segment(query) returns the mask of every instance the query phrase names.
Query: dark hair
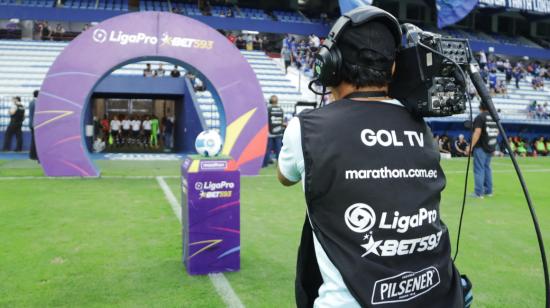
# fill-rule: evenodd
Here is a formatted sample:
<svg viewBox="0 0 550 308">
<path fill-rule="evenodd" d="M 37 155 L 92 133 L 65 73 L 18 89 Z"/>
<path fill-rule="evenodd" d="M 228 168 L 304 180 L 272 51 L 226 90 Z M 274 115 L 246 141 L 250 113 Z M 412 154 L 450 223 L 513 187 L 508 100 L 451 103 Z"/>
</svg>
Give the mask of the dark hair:
<svg viewBox="0 0 550 308">
<path fill-rule="evenodd" d="M 36 98 L 37 98 L 38 94 L 39 96 L 39 91 L 37 90 L 36 89 L 33 93 L 33 97 Z"/>
<path fill-rule="evenodd" d="M 369 65 L 354 64 L 344 61 L 343 63 L 341 72 L 342 80 L 358 88 L 368 86 L 385 86 L 391 81 L 392 73 L 391 74 L 392 65 L 388 64 L 389 69 L 384 70 L 380 70 L 367 66 Z M 368 50 L 363 50 L 361 53 L 361 59 L 363 63 L 383 63 L 389 61 L 385 57 L 375 52 Z"/>
<path fill-rule="evenodd" d="M 396 41 L 392 32 L 387 24 L 379 21 L 372 21 L 364 24 L 346 29 L 343 33 L 337 44 L 340 50 L 343 59 L 341 72 L 342 80 L 353 85 L 357 88 L 368 86 L 385 86 L 391 81 L 392 73 L 392 67 L 396 54 Z"/>
<path fill-rule="evenodd" d="M 21 97 L 19 96 L 15 96 L 14 98 L 17 102 L 21 102 Z"/>
</svg>

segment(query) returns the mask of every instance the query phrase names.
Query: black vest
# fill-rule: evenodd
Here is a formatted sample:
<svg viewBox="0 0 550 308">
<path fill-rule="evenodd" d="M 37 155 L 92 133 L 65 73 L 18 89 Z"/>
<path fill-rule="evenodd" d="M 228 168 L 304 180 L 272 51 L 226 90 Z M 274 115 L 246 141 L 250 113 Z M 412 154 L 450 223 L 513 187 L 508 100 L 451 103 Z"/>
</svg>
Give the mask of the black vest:
<svg viewBox="0 0 550 308">
<path fill-rule="evenodd" d="M 269 130 L 269 134 L 274 135 L 282 135 L 284 131 L 283 127 L 284 119 L 284 112 L 282 108 L 278 106 L 270 106 L 268 109 Z"/>
<path fill-rule="evenodd" d="M 16 112 L 12 115 L 10 117 L 10 125 L 19 126 L 21 126 L 24 120 L 25 109 L 23 105 L 21 104 L 17 104 L 16 107 L 17 107 Z"/>
<path fill-rule="evenodd" d="M 415 118 L 403 107 L 382 102 L 342 100 L 330 104 L 323 108 L 301 113 L 300 119 L 305 170 L 305 193 L 309 219 L 305 221 L 298 259 L 296 287 L 297 306 L 310 308 L 318 294 L 318 289 L 322 281 L 316 262 L 311 233 L 311 228 L 331 261 L 340 272 L 349 291 L 362 307 L 464 307 L 460 276 L 451 259 L 449 235 L 439 213 L 440 192 L 445 188 L 445 176 L 439 164 L 439 152 L 429 129 L 423 120 Z"/>
</svg>

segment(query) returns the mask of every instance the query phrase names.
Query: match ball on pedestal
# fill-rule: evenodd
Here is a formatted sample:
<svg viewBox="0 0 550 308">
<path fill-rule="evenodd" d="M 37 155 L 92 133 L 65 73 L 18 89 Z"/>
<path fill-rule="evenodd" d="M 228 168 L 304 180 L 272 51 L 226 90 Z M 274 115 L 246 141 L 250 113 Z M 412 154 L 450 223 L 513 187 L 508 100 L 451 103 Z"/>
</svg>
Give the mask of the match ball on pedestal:
<svg viewBox="0 0 550 308">
<path fill-rule="evenodd" d="M 195 146 L 197 153 L 206 157 L 211 157 L 215 156 L 219 154 L 222 148 L 223 142 L 222 144 L 222 139 L 220 135 L 216 130 L 211 129 L 202 132 L 198 135 L 195 142 Z"/>
</svg>

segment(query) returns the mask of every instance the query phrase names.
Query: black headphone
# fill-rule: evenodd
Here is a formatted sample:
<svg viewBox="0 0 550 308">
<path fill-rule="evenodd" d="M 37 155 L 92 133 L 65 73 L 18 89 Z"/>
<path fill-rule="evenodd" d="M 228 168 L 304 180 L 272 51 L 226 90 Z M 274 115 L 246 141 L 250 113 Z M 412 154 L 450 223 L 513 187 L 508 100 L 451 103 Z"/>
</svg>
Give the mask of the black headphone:
<svg viewBox="0 0 550 308">
<path fill-rule="evenodd" d="M 338 85 L 342 79 L 341 73 L 342 67 L 342 57 L 341 52 L 336 44 L 339 37 L 345 28 L 349 26 L 357 26 L 367 22 L 376 20 L 385 23 L 393 34 L 398 49 L 401 46 L 402 34 L 401 28 L 396 18 L 389 13 L 379 8 L 372 6 L 363 6 L 355 9 L 341 16 L 335 23 L 324 41 L 315 57 L 314 70 L 314 79 L 316 83 L 324 87 L 330 87 Z"/>
</svg>

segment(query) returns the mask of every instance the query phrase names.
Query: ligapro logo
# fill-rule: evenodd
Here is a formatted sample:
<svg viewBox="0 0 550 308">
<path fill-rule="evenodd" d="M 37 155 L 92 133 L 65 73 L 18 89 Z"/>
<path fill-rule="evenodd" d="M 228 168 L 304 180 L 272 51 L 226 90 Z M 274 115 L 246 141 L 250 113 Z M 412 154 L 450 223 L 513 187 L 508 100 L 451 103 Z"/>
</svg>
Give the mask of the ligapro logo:
<svg viewBox="0 0 550 308">
<path fill-rule="evenodd" d="M 137 44 L 156 45 L 161 41 L 161 46 L 167 46 L 183 48 L 205 49 L 208 50 L 214 48 L 214 42 L 215 41 L 183 37 L 173 36 L 167 33 L 163 33 L 161 38 L 154 36 L 146 35 L 148 34 L 142 32 L 134 33 L 126 33 L 121 30 L 112 30 L 108 31 L 98 28 L 94 30 L 92 37 L 93 41 L 101 44 L 107 42 L 117 43 L 121 45 Z"/>
<path fill-rule="evenodd" d="M 362 203 L 357 203 L 348 207 L 345 213 L 345 222 L 349 229 L 357 233 L 363 233 L 367 232 L 375 226 L 376 220 L 376 215 L 373 209 L 369 205 Z"/>
<path fill-rule="evenodd" d="M 105 30 L 101 29 L 97 28 L 99 29 L 95 29 L 93 33 L 93 39 L 95 42 L 102 43 L 106 41 L 107 37 L 107 33 Z"/>
<path fill-rule="evenodd" d="M 118 30 L 119 31 L 112 30 L 109 32 L 103 29 L 99 28 L 94 30 L 92 38 L 95 42 L 99 43 L 103 43 L 107 41 L 115 43 L 119 43 L 120 45 L 137 44 L 145 44 L 156 45 L 158 42 L 158 38 L 155 36 L 150 36 L 145 33 L 140 32 L 133 34 L 125 33 L 124 31 Z"/>
</svg>

